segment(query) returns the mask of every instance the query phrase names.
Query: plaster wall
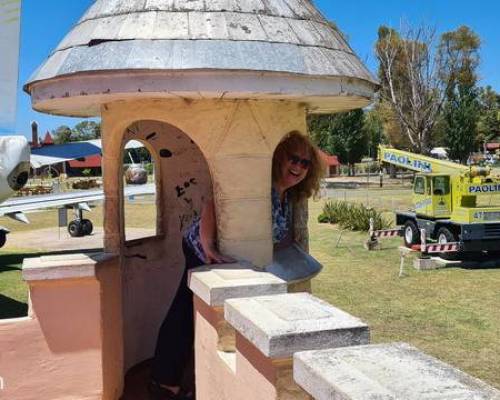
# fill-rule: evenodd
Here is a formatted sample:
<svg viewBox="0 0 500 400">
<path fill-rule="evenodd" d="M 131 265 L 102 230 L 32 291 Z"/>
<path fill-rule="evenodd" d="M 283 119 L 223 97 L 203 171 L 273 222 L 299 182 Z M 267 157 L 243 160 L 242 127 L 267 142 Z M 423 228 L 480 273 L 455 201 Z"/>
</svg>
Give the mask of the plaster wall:
<svg viewBox="0 0 500 400">
<path fill-rule="evenodd" d="M 45 399 L 58 400 L 73 398 L 84 399 L 100 399 L 111 398 L 103 396 L 103 370 L 101 353 L 102 347 L 100 324 L 101 318 L 101 301 L 99 283 L 94 279 L 76 279 L 68 281 L 32 282 L 30 291 L 32 307 L 28 318 L 0 321 L 0 371 L 4 384 L 4 390 L 0 391 L 0 398 L 19 400 Z"/>
<path fill-rule="evenodd" d="M 103 124 L 105 192 L 109 197 L 105 221 L 106 249 L 111 252 L 118 252 L 120 248 L 120 222 L 116 205 L 119 189 L 113 182 L 111 176 L 117 174 L 118 168 L 116 164 L 120 156 L 121 144 L 125 130 L 136 121 L 151 120 L 166 122 L 188 135 L 198 146 L 208 162 L 212 176 L 219 225 L 218 229 L 220 245 L 225 252 L 240 258 L 246 258 L 260 266 L 268 264 L 272 257 L 270 205 L 271 165 L 272 155 L 279 140 L 292 129 L 306 132 L 305 109 L 303 105 L 281 101 L 171 101 L 150 99 L 138 101 L 120 101 L 104 105 L 102 110 Z M 248 219 L 252 214 L 261 216 L 257 223 Z M 242 208 L 247 212 L 240 214 Z"/>
<path fill-rule="evenodd" d="M 219 244 L 221 251 L 238 259 L 248 260 L 258 266 L 269 264 L 272 259 L 271 203 L 270 199 L 272 155 L 277 144 L 286 133 L 293 130 L 306 132 L 305 109 L 301 105 L 279 101 L 171 101 L 150 99 L 138 101 L 121 101 L 108 104 L 102 107 L 103 129 L 103 164 L 105 200 L 105 251 L 121 255 L 123 286 L 124 347 L 126 369 L 153 355 L 157 333 L 179 281 L 184 261 L 181 250 L 182 232 L 200 210 L 203 198 L 212 193 L 210 182 L 212 183 L 217 216 Z M 156 158 L 158 221 L 158 236 L 125 244 L 122 199 L 122 147 L 129 138 L 143 140 Z M 162 158 L 160 154 L 172 156 Z"/>
<path fill-rule="evenodd" d="M 201 400 L 256 400 L 307 400 L 312 399 L 294 383 L 291 371 L 291 361 L 285 360 L 274 364 L 267 359 L 253 346 L 240 335 L 236 333 L 236 348 L 232 351 L 220 352 L 220 335 L 217 331 L 218 319 L 223 319 L 223 315 L 216 315 L 212 309 L 195 296 L 195 311 L 196 333 L 195 342 L 197 398 Z"/>
</svg>

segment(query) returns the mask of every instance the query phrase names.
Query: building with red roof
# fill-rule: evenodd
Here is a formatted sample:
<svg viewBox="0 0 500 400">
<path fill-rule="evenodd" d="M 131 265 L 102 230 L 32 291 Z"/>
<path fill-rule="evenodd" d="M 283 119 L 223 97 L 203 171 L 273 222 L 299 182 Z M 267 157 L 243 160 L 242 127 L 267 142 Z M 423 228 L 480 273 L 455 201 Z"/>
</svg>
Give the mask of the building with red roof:
<svg viewBox="0 0 500 400">
<path fill-rule="evenodd" d="M 337 155 L 331 155 L 326 152 L 322 150 L 319 150 L 320 157 L 321 157 L 326 166 L 326 172 L 325 176 L 330 177 L 339 175 L 340 169 L 340 162 Z"/>
</svg>

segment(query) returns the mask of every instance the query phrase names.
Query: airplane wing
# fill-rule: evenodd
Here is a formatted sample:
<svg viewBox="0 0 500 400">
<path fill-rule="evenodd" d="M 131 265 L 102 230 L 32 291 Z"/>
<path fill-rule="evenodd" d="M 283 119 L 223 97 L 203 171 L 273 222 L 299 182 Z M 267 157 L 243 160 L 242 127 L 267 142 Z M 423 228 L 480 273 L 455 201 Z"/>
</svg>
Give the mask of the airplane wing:
<svg viewBox="0 0 500 400">
<path fill-rule="evenodd" d="M 102 190 L 87 190 L 83 191 L 44 195 L 39 195 L 12 199 L 0 204 L 0 216 L 8 216 L 22 222 L 29 222 L 25 216 L 24 212 L 50 208 L 58 208 L 72 206 L 79 207 L 85 210 L 88 210 L 86 203 L 105 199 Z M 125 197 L 128 197 L 140 195 L 155 194 L 155 184 L 145 184 L 147 185 L 130 186 L 126 186 L 124 192 Z"/>
<path fill-rule="evenodd" d="M 95 155 L 100 155 L 102 152 L 102 143 L 100 139 L 75 142 L 71 142 L 63 144 L 46 146 L 38 148 L 33 148 L 31 152 L 31 157 L 30 161 L 33 168 L 40 168 L 47 165 L 51 165 L 84 157 Z M 126 143 L 125 149 L 130 149 L 143 147 L 142 143 L 138 141 L 132 140 Z"/>
</svg>

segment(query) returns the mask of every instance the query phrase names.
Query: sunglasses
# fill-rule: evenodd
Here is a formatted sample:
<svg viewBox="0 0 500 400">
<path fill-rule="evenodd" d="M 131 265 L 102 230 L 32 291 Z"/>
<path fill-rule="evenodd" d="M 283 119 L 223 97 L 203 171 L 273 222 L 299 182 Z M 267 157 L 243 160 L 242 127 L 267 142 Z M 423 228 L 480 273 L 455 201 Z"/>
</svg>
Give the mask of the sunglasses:
<svg viewBox="0 0 500 400">
<path fill-rule="evenodd" d="M 295 155 L 289 155 L 289 161 L 290 161 L 292 165 L 296 165 L 300 163 L 300 164 L 304 169 L 308 169 L 311 165 L 311 163 L 312 163 L 310 159 L 301 159 L 299 156 Z"/>
</svg>

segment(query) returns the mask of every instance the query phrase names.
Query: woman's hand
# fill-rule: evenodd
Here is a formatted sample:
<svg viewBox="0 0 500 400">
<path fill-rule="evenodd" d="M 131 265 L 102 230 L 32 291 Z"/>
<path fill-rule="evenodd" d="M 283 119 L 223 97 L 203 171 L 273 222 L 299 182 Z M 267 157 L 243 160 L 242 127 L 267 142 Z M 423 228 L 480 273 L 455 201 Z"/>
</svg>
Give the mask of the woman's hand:
<svg viewBox="0 0 500 400">
<path fill-rule="evenodd" d="M 233 258 L 229 256 L 221 254 L 218 250 L 215 245 L 204 246 L 202 241 L 202 245 L 205 255 L 206 259 L 204 260 L 206 264 L 210 264 L 214 263 L 216 264 L 233 263 L 237 261 Z"/>
<path fill-rule="evenodd" d="M 200 229 L 200 240 L 205 256 L 205 260 L 206 264 L 210 264 L 215 263 L 219 264 L 236 262 L 236 260 L 229 256 L 224 255 L 219 252 L 215 244 L 216 240 L 216 226 L 215 207 L 212 199 L 203 205 L 201 214 Z"/>
</svg>

